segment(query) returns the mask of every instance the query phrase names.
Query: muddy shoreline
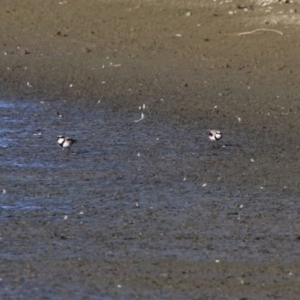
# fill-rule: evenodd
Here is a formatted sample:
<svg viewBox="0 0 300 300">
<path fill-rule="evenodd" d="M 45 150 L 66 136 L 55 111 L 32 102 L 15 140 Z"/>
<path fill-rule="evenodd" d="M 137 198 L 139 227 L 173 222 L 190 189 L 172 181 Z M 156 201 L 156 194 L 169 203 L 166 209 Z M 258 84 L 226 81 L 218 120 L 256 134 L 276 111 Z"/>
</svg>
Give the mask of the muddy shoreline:
<svg viewBox="0 0 300 300">
<path fill-rule="evenodd" d="M 15 2 L 4 0 L 0 12 L 1 25 L 0 62 L 1 119 L 0 143 L 1 237 L 0 295 L 4 299 L 250 299 L 298 299 L 299 291 L 299 172 L 299 72 L 300 68 L 298 35 L 299 3 L 254 3 L 250 5 L 237 3 L 182 1 L 146 1 L 50 1 L 37 3 L 31 0 Z M 65 129 L 81 140 L 72 156 L 63 156 L 52 143 L 53 137 Z M 207 128 L 220 128 L 224 133 L 223 147 L 215 148 L 207 141 L 206 132 Z M 132 121 L 139 118 L 144 103 L 146 119 L 139 123 Z M 250 33 L 259 28 L 269 29 Z"/>
</svg>

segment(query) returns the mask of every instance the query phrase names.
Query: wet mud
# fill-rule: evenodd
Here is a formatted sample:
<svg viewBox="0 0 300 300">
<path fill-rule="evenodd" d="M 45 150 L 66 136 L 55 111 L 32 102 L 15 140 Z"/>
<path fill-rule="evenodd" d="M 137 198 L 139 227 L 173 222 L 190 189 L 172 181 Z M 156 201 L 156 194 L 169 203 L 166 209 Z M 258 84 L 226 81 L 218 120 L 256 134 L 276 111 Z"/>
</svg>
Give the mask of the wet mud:
<svg viewBox="0 0 300 300">
<path fill-rule="evenodd" d="M 187 2 L 90 1 L 88 5 L 81 0 L 37 3 L 29 0 L 21 3 L 4 1 L 0 16 L 1 21 L 0 100 L 0 275 L 1 299 L 299 299 L 299 245 L 300 241 L 299 204 L 299 96 L 298 24 L 297 3 L 270 3 L 270 8 L 258 2 L 250 6 L 233 3 Z M 58 134 L 66 134 L 78 140 L 69 154 L 55 143 Z M 218 145 L 208 140 L 206 129 L 220 129 L 225 133 Z M 262 27 L 272 31 L 251 31 Z"/>
<path fill-rule="evenodd" d="M 224 299 L 239 295 L 255 296 L 253 291 L 259 291 L 259 297 L 287 297 L 290 289 L 298 292 L 298 282 L 290 279 L 298 276 L 297 258 L 299 254 L 299 227 L 298 220 L 299 204 L 297 199 L 272 192 L 267 187 L 252 186 L 225 167 L 229 162 L 255 164 L 243 142 L 248 136 L 239 136 L 238 141 L 227 136 L 218 146 L 208 140 L 207 134 L 175 122 L 167 121 L 157 116 L 148 116 L 145 110 L 145 120 L 134 122 L 140 118 L 140 111 L 131 114 L 111 111 L 99 105 L 98 109 L 91 110 L 67 103 L 10 101 L 0 101 L 2 114 L 1 153 L 1 183 L 3 190 L 1 196 L 2 285 L 5 297 L 10 298 L 23 293 L 29 297 L 35 291 L 37 299 L 41 295 L 52 298 L 65 297 L 80 299 L 93 296 L 111 299 L 117 297 L 168 298 L 197 297 Z M 56 144 L 55 136 L 63 130 L 66 134 L 79 138 L 69 154 Z M 278 285 L 278 275 L 284 287 Z"/>
</svg>

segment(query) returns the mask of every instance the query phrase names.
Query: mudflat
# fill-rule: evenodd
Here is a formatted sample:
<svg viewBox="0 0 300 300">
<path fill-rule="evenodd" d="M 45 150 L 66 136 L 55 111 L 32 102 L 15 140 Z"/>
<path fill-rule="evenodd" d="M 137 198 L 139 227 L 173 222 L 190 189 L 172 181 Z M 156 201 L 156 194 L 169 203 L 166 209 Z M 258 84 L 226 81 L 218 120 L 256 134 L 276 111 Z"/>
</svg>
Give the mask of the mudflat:
<svg viewBox="0 0 300 300">
<path fill-rule="evenodd" d="M 0 31 L 1 151 L 0 199 L 1 207 L 0 295 L 4 299 L 248 299 L 299 299 L 299 251 L 300 234 L 299 211 L 299 94 L 299 3 L 272 2 L 174 1 L 16 1 L 3 0 L 0 12 Z M 63 134 L 64 127 L 76 136 L 75 154 L 66 155 L 57 148 L 48 145 L 55 144 L 55 134 Z M 206 129 L 219 129 L 225 134 L 219 146 L 208 141 Z M 142 110 L 143 104 L 145 119 L 137 122 Z"/>
</svg>

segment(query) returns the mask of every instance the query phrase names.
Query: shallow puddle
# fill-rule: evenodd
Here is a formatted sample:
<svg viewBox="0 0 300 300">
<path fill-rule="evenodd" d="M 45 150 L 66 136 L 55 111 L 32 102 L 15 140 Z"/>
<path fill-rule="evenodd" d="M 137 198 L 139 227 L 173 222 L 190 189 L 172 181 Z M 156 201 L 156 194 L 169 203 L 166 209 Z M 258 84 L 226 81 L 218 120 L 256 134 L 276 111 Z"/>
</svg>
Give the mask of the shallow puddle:
<svg viewBox="0 0 300 300">
<path fill-rule="evenodd" d="M 199 193 L 209 189 L 213 196 L 219 195 L 214 189 L 218 182 L 208 185 L 204 178 L 200 180 L 196 163 L 213 159 L 217 156 L 229 156 L 234 153 L 234 147 L 216 147 L 208 140 L 204 129 L 199 132 L 178 124 L 163 121 L 157 117 L 149 116 L 144 112 L 146 118 L 138 123 L 140 112 L 125 114 L 106 110 L 100 107 L 94 110 L 83 109 L 82 107 L 71 107 L 66 103 L 59 104 L 40 102 L 26 103 L 19 101 L 1 101 L 0 102 L 1 112 L 0 144 L 1 150 L 0 168 L 9 168 L 10 172 L 2 173 L 2 188 L 7 192 L 1 196 L 2 206 L 23 210 L 21 186 L 25 195 L 35 198 L 37 208 L 41 206 L 45 197 L 47 201 L 47 209 L 51 210 L 52 206 L 50 200 L 54 192 L 60 193 L 62 197 L 71 198 L 75 206 L 77 199 L 83 196 L 92 198 L 97 194 L 90 191 L 97 190 L 107 191 L 108 197 L 118 194 L 126 196 L 125 200 L 137 205 L 145 204 L 159 207 L 163 201 L 172 201 L 173 205 L 188 207 L 191 199 L 199 197 Z M 58 134 L 68 135 L 78 140 L 70 153 L 61 149 L 55 141 Z M 53 198 L 53 208 L 57 209 L 57 203 Z M 12 205 L 17 196 L 18 204 Z M 59 204 L 63 206 L 63 198 Z M 214 170 L 207 170 L 210 174 Z M 10 185 L 14 181 L 14 188 Z"/>
</svg>

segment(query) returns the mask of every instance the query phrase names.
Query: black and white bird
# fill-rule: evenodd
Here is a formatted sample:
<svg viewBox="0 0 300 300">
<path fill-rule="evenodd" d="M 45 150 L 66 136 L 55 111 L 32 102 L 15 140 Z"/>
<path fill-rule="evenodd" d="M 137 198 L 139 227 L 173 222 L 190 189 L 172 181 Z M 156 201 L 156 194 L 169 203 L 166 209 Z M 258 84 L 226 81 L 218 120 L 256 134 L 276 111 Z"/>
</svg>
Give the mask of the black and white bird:
<svg viewBox="0 0 300 300">
<path fill-rule="evenodd" d="M 222 139 L 223 135 L 223 133 L 221 131 L 217 130 L 208 130 L 207 133 L 208 131 L 208 136 L 211 141 L 217 141 L 217 142 Z"/>
<path fill-rule="evenodd" d="M 63 149 L 67 148 L 69 152 L 71 147 L 77 140 L 71 138 L 63 135 L 58 135 L 57 138 L 57 142 Z"/>
</svg>

